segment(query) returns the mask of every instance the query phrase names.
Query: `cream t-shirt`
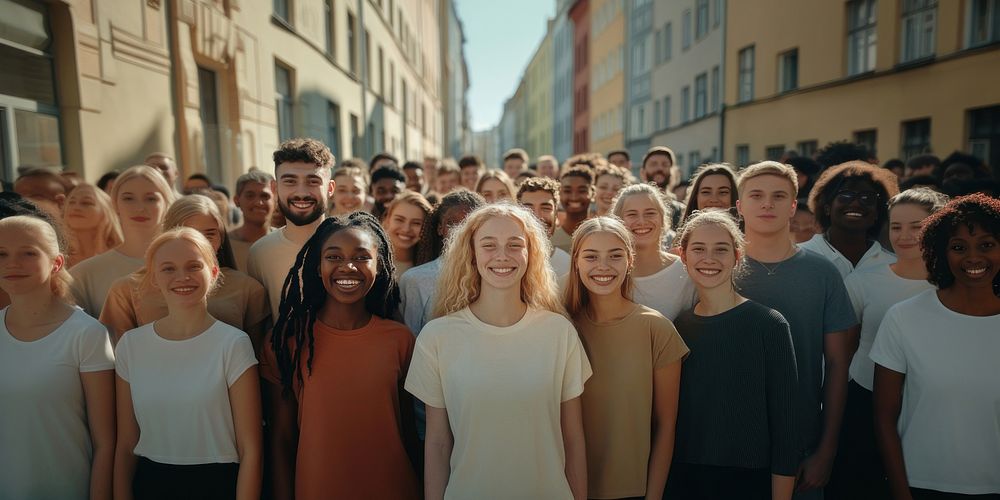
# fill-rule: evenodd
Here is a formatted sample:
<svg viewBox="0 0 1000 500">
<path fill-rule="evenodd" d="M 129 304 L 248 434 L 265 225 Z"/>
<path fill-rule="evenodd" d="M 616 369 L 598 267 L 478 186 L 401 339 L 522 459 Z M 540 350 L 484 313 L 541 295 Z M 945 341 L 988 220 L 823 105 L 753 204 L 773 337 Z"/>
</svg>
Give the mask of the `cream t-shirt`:
<svg viewBox="0 0 1000 500">
<path fill-rule="evenodd" d="M 482 322 L 466 307 L 460 311 L 429 322 L 418 337 L 405 386 L 406 390 L 429 406 L 447 409 L 454 441 L 445 499 L 505 499 L 518 498 L 571 499 L 572 495 L 565 473 L 565 457 L 560 418 L 561 404 L 582 395 L 585 381 L 591 376 L 591 368 L 574 327 L 564 316 L 547 311 L 530 308 L 518 323 L 507 327 L 496 327 Z"/>
<path fill-rule="evenodd" d="M 136 271 L 143 267 L 144 263 L 143 259 L 129 257 L 113 249 L 84 260 L 69 270 L 74 280 L 71 286 L 72 294 L 77 304 L 89 315 L 95 318 L 99 317 L 108 293 L 112 285 L 117 279 Z"/>
<path fill-rule="evenodd" d="M 290 270 L 294 265 L 296 257 L 302 246 L 286 238 L 283 229 L 273 231 L 258 240 L 251 246 L 247 266 L 246 273 L 263 285 L 268 295 L 273 321 L 277 322 L 283 284 Z"/>
<path fill-rule="evenodd" d="M 239 462 L 229 393 L 229 389 L 246 371 L 257 363 L 249 337 L 244 332 L 217 320 L 211 327 L 193 338 L 177 341 L 164 339 L 154 332 L 154 322 L 129 331 L 120 339 L 115 350 L 117 374 L 128 383 L 140 436 L 133 453 L 162 464 L 185 465 Z"/>
<path fill-rule="evenodd" d="M 638 303 L 654 309 L 668 319 L 672 321 L 676 319 L 680 312 L 692 308 L 696 302 L 696 290 L 682 262 L 679 259 L 665 268 L 651 275 L 642 277 L 634 277 L 634 293 L 633 300 Z"/>
</svg>

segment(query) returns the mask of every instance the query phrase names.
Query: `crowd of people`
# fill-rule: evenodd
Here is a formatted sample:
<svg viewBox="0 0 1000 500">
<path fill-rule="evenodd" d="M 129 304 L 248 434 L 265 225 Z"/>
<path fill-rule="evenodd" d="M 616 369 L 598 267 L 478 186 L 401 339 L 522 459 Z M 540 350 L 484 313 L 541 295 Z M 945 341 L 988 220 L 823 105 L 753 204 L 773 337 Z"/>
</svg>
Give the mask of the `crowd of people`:
<svg viewBox="0 0 1000 500">
<path fill-rule="evenodd" d="M 26 169 L 0 202 L 0 499 L 324 499 L 328 498 L 527 499 L 1000 499 L 1000 198 L 987 167 L 971 155 L 925 156 L 880 165 L 860 146 L 834 142 L 812 158 L 793 155 L 736 169 L 724 162 L 704 165 L 683 181 L 670 148 L 652 147 L 641 160 L 635 178 L 628 151 L 536 159 L 515 148 L 492 170 L 476 157 L 403 162 L 388 153 L 337 162 L 323 142 L 292 138 L 273 152 L 274 175 L 253 167 L 237 180 L 233 193 L 199 173 L 182 180 L 171 156 L 154 152 L 142 165 L 106 175 L 94 184 L 43 169 Z"/>
</svg>

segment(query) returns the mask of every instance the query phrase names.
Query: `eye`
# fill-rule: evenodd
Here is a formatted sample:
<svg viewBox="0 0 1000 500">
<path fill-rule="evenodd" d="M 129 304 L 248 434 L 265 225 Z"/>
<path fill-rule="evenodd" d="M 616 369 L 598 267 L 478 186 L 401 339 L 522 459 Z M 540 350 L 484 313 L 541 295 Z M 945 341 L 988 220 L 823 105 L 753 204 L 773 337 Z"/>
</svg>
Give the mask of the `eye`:
<svg viewBox="0 0 1000 500">
<path fill-rule="evenodd" d="M 952 244 L 949 248 L 951 251 L 960 252 L 965 250 L 965 246 L 961 244 Z"/>
<path fill-rule="evenodd" d="M 341 256 L 334 254 L 329 254 L 324 258 L 328 261 L 337 261 L 341 260 Z"/>
</svg>

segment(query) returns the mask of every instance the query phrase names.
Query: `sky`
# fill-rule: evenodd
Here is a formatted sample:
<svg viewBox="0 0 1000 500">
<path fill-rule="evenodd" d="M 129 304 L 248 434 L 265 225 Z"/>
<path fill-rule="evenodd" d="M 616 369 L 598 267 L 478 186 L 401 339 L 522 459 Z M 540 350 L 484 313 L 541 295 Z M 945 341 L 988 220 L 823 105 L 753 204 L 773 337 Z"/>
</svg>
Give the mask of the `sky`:
<svg viewBox="0 0 1000 500">
<path fill-rule="evenodd" d="M 555 0 L 455 0 L 466 38 L 465 53 L 469 73 L 470 85 L 468 100 L 473 131 L 486 130 L 498 123 L 502 114 L 504 101 L 513 94 L 527 64 L 545 34 L 548 18 L 554 16 Z"/>
</svg>

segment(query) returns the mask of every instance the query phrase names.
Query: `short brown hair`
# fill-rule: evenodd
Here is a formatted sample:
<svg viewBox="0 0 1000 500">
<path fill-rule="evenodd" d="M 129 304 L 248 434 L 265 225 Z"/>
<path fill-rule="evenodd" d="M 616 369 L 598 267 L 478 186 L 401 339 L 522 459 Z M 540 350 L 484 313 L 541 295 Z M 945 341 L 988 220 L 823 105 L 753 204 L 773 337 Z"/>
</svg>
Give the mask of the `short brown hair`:
<svg viewBox="0 0 1000 500">
<path fill-rule="evenodd" d="M 515 148 L 511 149 L 504 153 L 503 158 L 504 162 L 505 161 L 512 158 L 519 158 L 525 163 L 529 163 L 529 157 L 527 153 L 524 149 L 519 148 Z"/>
<path fill-rule="evenodd" d="M 559 202 L 559 193 L 561 186 L 559 182 L 553 179 L 545 177 L 533 177 L 524 180 L 517 190 L 516 198 L 519 203 L 523 194 L 529 192 L 535 192 L 542 191 L 552 194 L 555 205 L 558 206 Z"/>
<path fill-rule="evenodd" d="M 273 158 L 275 170 L 283 163 L 290 162 L 301 162 L 313 164 L 319 167 L 323 167 L 332 168 L 335 160 L 333 155 L 328 147 L 323 143 L 315 139 L 309 138 L 295 138 L 284 141 L 280 144 L 278 149 L 273 154 Z"/>
<path fill-rule="evenodd" d="M 791 166 L 774 161 L 763 161 L 752 165 L 741 171 L 739 175 L 737 184 L 738 190 L 742 195 L 746 182 L 755 177 L 766 175 L 771 175 L 784 178 L 790 182 L 793 188 L 792 192 L 793 198 L 797 197 L 798 191 L 798 181 L 797 174 Z"/>
<path fill-rule="evenodd" d="M 474 155 L 467 155 L 459 159 L 458 164 L 460 169 L 467 167 L 473 166 L 482 169 L 483 165 L 482 161 L 478 157 Z"/>
</svg>

